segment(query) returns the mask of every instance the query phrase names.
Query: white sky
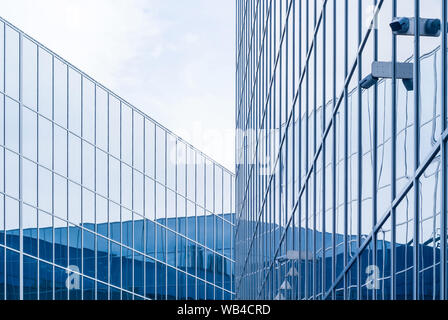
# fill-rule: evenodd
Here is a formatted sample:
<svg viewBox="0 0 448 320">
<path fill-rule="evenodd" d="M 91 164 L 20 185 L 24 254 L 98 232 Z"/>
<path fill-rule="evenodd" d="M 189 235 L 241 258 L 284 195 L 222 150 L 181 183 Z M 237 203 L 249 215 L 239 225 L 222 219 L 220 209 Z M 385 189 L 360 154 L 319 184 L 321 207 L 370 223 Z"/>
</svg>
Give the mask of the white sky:
<svg viewBox="0 0 448 320">
<path fill-rule="evenodd" d="M 234 41 L 235 25 L 234 20 L 235 0 L 37 0 L 1 0 L 0 5 L 0 15 L 29 35 L 83 71 L 226 167 L 234 172 L 234 78 L 235 60 Z"/>
</svg>

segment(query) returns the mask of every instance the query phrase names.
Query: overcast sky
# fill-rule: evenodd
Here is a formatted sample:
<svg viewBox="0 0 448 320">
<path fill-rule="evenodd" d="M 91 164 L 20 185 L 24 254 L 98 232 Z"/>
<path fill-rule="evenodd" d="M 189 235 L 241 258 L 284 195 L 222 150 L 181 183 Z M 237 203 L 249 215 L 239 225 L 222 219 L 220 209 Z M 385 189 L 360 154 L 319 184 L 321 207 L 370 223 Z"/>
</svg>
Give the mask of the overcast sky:
<svg viewBox="0 0 448 320">
<path fill-rule="evenodd" d="M 234 171 L 234 77 L 235 61 L 234 44 L 235 22 L 234 11 L 235 1 L 231 0 L 40 0 L 1 0 L 0 5 L 0 15 L 98 81 L 226 167 Z"/>
</svg>

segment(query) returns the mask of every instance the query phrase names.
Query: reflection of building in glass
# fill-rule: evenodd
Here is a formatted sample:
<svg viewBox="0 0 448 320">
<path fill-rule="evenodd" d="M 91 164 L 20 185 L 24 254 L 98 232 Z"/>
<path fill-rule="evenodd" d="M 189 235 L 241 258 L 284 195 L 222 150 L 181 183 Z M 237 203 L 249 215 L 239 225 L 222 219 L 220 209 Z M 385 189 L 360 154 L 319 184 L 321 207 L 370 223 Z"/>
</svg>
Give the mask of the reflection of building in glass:
<svg viewBox="0 0 448 320">
<path fill-rule="evenodd" d="M 0 18 L 0 299 L 233 299 L 233 201 L 234 179 L 232 174 L 74 67 Z"/>
<path fill-rule="evenodd" d="M 237 299 L 446 299 L 447 184 L 446 125 L 447 106 L 446 67 L 442 58 L 447 56 L 445 36 L 447 1 L 306 1 L 237 1 L 237 145 L 235 254 L 236 268 L 235 289 Z M 442 19 L 442 35 L 433 37 L 394 37 L 389 25 L 394 16 L 414 17 L 417 11 L 423 17 Z M 379 79 L 370 89 L 362 89 L 361 82 L 371 73 L 373 61 L 410 62 L 414 69 L 414 91 L 407 91 L 401 80 Z M 373 14 L 363 15 L 368 9 L 379 12 L 372 29 L 367 21 L 372 21 Z M 414 3 L 420 3 L 420 10 L 415 10 Z"/>
<path fill-rule="evenodd" d="M 39 291 L 41 299 L 53 299 L 53 275 L 55 276 L 54 285 L 54 294 L 56 299 L 67 299 L 67 289 L 69 289 L 71 299 L 108 299 L 108 285 L 98 285 L 95 290 L 95 279 L 107 279 L 109 272 L 118 284 L 121 275 L 124 289 L 130 292 L 122 292 L 128 299 L 131 291 L 153 299 L 176 299 L 215 299 L 211 295 L 215 290 L 210 288 L 206 297 L 205 284 L 197 297 L 196 295 L 196 281 L 187 281 L 184 273 L 194 275 L 200 279 L 208 279 L 221 288 L 230 288 L 232 279 L 231 274 L 232 269 L 230 260 L 222 256 L 223 252 L 230 253 L 231 233 L 223 234 L 218 234 L 216 251 L 222 255 L 216 254 L 204 247 L 191 245 L 187 247 L 185 241 L 176 242 L 176 237 L 164 239 L 159 235 L 157 242 L 157 247 L 147 252 L 148 257 L 154 257 L 159 252 L 166 252 L 168 263 L 176 264 L 177 258 L 177 268 L 184 272 L 177 272 L 172 268 L 165 270 L 163 264 L 157 262 L 152 259 L 134 255 L 134 260 L 130 249 L 127 255 L 120 255 L 118 251 L 110 255 L 110 272 L 107 268 L 108 248 L 106 242 L 101 240 L 95 244 L 95 237 L 84 237 L 82 247 L 68 246 L 63 243 L 54 243 L 54 249 L 61 261 L 66 261 L 70 255 L 77 264 L 72 265 L 66 270 L 55 266 L 55 274 L 51 265 L 44 263 L 39 269 Z M 32 228 L 23 230 L 23 241 L 25 250 L 36 255 L 38 248 L 47 252 L 53 250 L 53 243 L 49 240 L 53 231 L 61 238 L 67 238 L 67 228 Z M 37 298 L 36 263 L 31 257 L 25 256 L 23 274 L 23 288 L 25 300 Z M 7 279 L 7 292 L 19 294 L 20 290 L 20 278 L 17 274 Z M 6 237 L 11 247 L 18 247 L 20 243 L 19 230 L 8 230 Z M 68 228 L 68 234 L 77 241 L 81 241 L 81 230 L 73 226 Z M 177 218 L 179 223 L 185 224 L 187 228 L 194 228 L 195 223 L 194 218 Z M 20 263 L 19 259 L 14 259 L 13 251 L 8 251 L 11 255 L 9 262 L 13 265 Z M 122 223 L 122 228 L 132 229 L 132 221 Z M 77 274 L 81 272 L 80 265 L 83 265 L 84 274 L 91 275 L 92 279 Z M 113 288 L 111 298 L 119 298 L 119 291 Z M 217 218 L 211 215 L 204 217 L 208 223 Z M 143 220 L 134 221 L 135 226 L 142 228 Z M 97 228 L 107 228 L 107 225 L 98 225 Z M 37 238 L 38 231 L 42 236 Z M 0 259 L 4 263 L 4 255 Z M 83 260 L 81 264 L 81 255 Z"/>
</svg>

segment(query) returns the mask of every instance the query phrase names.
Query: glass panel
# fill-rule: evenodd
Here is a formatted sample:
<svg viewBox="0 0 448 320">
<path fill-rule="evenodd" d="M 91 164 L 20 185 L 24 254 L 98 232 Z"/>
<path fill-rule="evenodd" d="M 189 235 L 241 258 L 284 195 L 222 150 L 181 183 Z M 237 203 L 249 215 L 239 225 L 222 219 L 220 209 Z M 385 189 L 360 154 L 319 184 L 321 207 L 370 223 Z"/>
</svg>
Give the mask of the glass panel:
<svg viewBox="0 0 448 320">
<path fill-rule="evenodd" d="M 54 61 L 54 118 L 55 122 L 67 129 L 67 105 L 68 101 L 67 96 L 67 67 L 64 63 L 59 60 L 55 58 Z"/>
<path fill-rule="evenodd" d="M 66 267 L 68 266 L 68 225 L 66 221 L 58 220 L 60 219 L 54 218 L 54 225 L 55 249 L 54 247 L 55 253 L 55 263 L 61 266 Z"/>
<path fill-rule="evenodd" d="M 108 94 L 102 89 L 96 86 L 96 145 L 104 151 L 108 151 Z"/>
<path fill-rule="evenodd" d="M 82 81 L 83 85 L 82 98 L 82 109 L 83 107 L 82 114 L 82 126 L 83 138 L 92 143 L 96 142 L 95 141 L 95 94 L 96 86 L 89 80 L 83 77 Z"/>
<path fill-rule="evenodd" d="M 156 172 L 157 174 L 156 178 L 160 183 L 165 184 L 166 180 L 166 169 L 165 171 L 166 165 L 166 134 L 164 130 L 159 127 L 156 127 Z"/>
<path fill-rule="evenodd" d="M 26 205 L 23 205 L 22 217 L 23 217 L 22 223 L 23 233 L 23 251 L 28 254 L 35 256 L 37 256 L 37 242 L 38 238 L 37 233 L 38 235 L 37 224 L 37 210 Z"/>
<path fill-rule="evenodd" d="M 53 300 L 53 267 L 49 264 L 43 262 L 39 262 L 39 299 L 42 300 Z"/>
<path fill-rule="evenodd" d="M 8 95 L 13 98 L 17 100 L 19 99 L 19 36 L 18 32 L 14 31 L 10 27 L 6 26 L 5 33 L 5 40 L 6 44 L 5 51 L 5 90 Z"/>
<path fill-rule="evenodd" d="M 38 282 L 37 275 L 37 269 L 38 265 L 37 260 L 26 256 L 24 256 L 23 259 L 23 300 L 37 300 L 38 295 L 37 292 L 37 280 Z"/>
<path fill-rule="evenodd" d="M 81 136 L 81 77 L 79 73 L 69 68 L 69 94 L 68 92 L 69 100 L 69 130 L 79 136 Z"/>
<path fill-rule="evenodd" d="M 20 243 L 19 238 L 20 234 L 19 229 L 20 224 L 19 215 L 19 205 L 17 201 L 7 197 L 5 199 L 5 221 L 6 241 L 6 245 L 11 248 L 18 250 L 20 249 Z"/>
<path fill-rule="evenodd" d="M 26 38 L 23 38 L 22 46 L 23 52 L 23 60 L 22 64 L 23 72 L 23 92 L 22 97 L 23 103 L 28 107 L 37 110 L 37 46 L 31 41 Z"/>
<path fill-rule="evenodd" d="M 39 85 L 38 89 L 39 93 L 38 98 L 38 109 L 39 113 L 49 119 L 52 119 L 53 101 L 52 95 L 53 81 L 53 65 L 53 58 L 48 52 L 43 49 L 39 48 L 39 69 L 38 75 Z"/>
<path fill-rule="evenodd" d="M 19 152 L 19 104 L 8 98 L 6 98 L 5 105 L 5 146 L 16 152 Z"/>
<path fill-rule="evenodd" d="M 137 169 L 142 172 L 143 171 L 144 159 L 144 119 L 141 115 L 134 111 L 133 130 L 133 167 Z"/>
<path fill-rule="evenodd" d="M 97 257 L 97 276 L 98 280 L 105 282 L 108 282 L 108 276 L 109 254 L 108 256 L 109 248 L 108 250 L 109 241 L 104 238 L 97 236 L 97 249 L 96 253 Z"/>
</svg>

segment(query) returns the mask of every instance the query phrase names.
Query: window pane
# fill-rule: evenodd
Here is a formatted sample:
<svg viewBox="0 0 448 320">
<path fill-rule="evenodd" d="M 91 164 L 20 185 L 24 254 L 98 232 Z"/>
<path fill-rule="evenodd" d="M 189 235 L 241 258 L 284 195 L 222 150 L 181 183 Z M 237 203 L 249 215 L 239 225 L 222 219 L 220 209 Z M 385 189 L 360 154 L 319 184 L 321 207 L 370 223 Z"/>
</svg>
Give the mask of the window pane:
<svg viewBox="0 0 448 320">
<path fill-rule="evenodd" d="M 55 152 L 54 155 L 54 170 L 58 173 L 62 175 L 67 176 L 67 131 L 57 126 L 54 126 L 54 148 Z"/>
<path fill-rule="evenodd" d="M 23 38 L 22 46 L 23 50 L 23 60 L 22 64 L 23 72 L 23 97 L 22 95 L 23 103 L 28 107 L 37 110 L 37 46 L 32 42 L 26 38 Z"/>
<path fill-rule="evenodd" d="M 80 183 L 81 183 L 81 140 L 77 137 L 72 134 L 69 134 L 69 178 L 74 181 Z"/>
<path fill-rule="evenodd" d="M 121 140 L 122 146 L 122 160 L 128 164 L 132 166 L 132 155 L 133 157 L 132 148 L 132 131 L 133 133 L 132 124 L 132 117 L 133 119 L 132 110 L 126 105 L 122 103 L 122 119 L 121 123 L 122 127 L 121 126 L 122 142 Z"/>
<path fill-rule="evenodd" d="M 5 110 L 5 146 L 16 152 L 19 152 L 19 104 L 10 99 L 6 97 Z"/>
<path fill-rule="evenodd" d="M 26 256 L 24 256 L 23 259 L 23 296 L 24 300 L 37 300 L 37 280 L 38 282 L 37 275 L 37 269 L 38 265 L 37 260 Z"/>
<path fill-rule="evenodd" d="M 19 34 L 15 31 L 10 28 L 11 27 L 6 26 L 5 40 L 6 44 L 5 51 L 5 58 L 6 62 L 5 67 L 5 74 L 6 80 L 5 85 L 6 93 L 14 99 L 18 100 L 19 96 Z"/>
<path fill-rule="evenodd" d="M 19 235 L 19 205 L 17 201 L 6 197 L 5 200 L 5 221 L 6 241 L 6 245 L 11 248 L 18 250 L 20 249 Z"/>
<path fill-rule="evenodd" d="M 54 175 L 54 215 L 62 219 L 67 220 L 67 180 L 57 175 Z"/>
<path fill-rule="evenodd" d="M 157 175 L 156 178 L 160 183 L 165 184 L 165 180 L 166 174 L 165 170 L 166 162 L 166 134 L 164 130 L 158 127 L 157 126 L 156 133 L 156 171 Z"/>
<path fill-rule="evenodd" d="M 94 143 L 95 127 L 95 85 L 89 80 L 85 78 L 82 79 L 83 85 L 83 92 L 82 90 L 83 98 L 83 104 L 82 117 L 83 125 L 82 129 L 83 133 L 83 138 L 90 142 Z"/>
<path fill-rule="evenodd" d="M 108 109 L 108 94 L 101 88 L 97 87 L 96 90 L 96 143 L 98 147 L 105 151 L 109 150 L 108 149 Z"/>
<path fill-rule="evenodd" d="M 153 178 L 155 177 L 155 128 L 154 124 L 150 121 L 149 120 L 145 120 L 145 171 L 147 175 Z"/>
<path fill-rule="evenodd" d="M 26 108 L 23 108 L 23 137 L 22 141 L 23 145 L 23 155 L 28 158 L 34 161 L 37 161 L 37 117 L 35 113 Z"/>
<path fill-rule="evenodd" d="M 143 141 L 144 137 L 144 119 L 141 115 L 134 111 L 134 122 L 133 127 L 134 133 L 133 147 L 134 157 L 134 161 L 133 166 L 140 171 L 143 171 L 144 151 L 144 145 Z"/>
<path fill-rule="evenodd" d="M 24 159 L 23 162 L 23 185 L 22 183 L 23 200 L 30 205 L 37 206 L 37 166 L 33 163 L 29 161 Z"/>
<path fill-rule="evenodd" d="M 19 197 L 19 157 L 15 154 L 9 151 L 5 151 L 5 168 L 8 168 L 8 170 L 5 170 L 5 175 L 6 185 L 5 192 L 9 195 L 18 199 Z"/>
<path fill-rule="evenodd" d="M 70 131 L 80 136 L 81 134 L 81 77 L 79 73 L 69 68 L 69 94 L 68 92 L 69 98 L 69 127 Z"/>
<path fill-rule="evenodd" d="M 113 155 L 118 158 L 120 157 L 120 127 L 121 129 L 120 120 L 120 103 L 115 97 L 109 96 L 109 152 Z"/>
<path fill-rule="evenodd" d="M 54 63 L 54 119 L 57 123 L 67 129 L 67 66 L 59 60 L 55 58 Z"/>
<path fill-rule="evenodd" d="M 94 147 L 86 142 L 82 142 L 83 150 L 83 162 L 82 173 L 83 177 L 82 182 L 83 186 L 92 190 L 94 190 L 95 186 L 94 180 L 95 176 L 95 151 Z"/>
<path fill-rule="evenodd" d="M 39 116 L 38 120 L 39 124 L 39 146 L 38 150 L 39 154 L 39 163 L 44 166 L 48 168 L 52 168 L 52 156 L 53 152 L 52 147 L 52 138 L 53 134 L 52 129 L 52 123 L 44 118 Z"/>
<path fill-rule="evenodd" d="M 39 79 L 39 84 L 38 109 L 39 113 L 43 115 L 49 119 L 52 119 L 52 81 L 53 83 L 52 75 L 53 71 L 52 62 L 52 56 L 48 52 L 43 49 L 39 49 L 39 73 L 38 71 Z"/>
<path fill-rule="evenodd" d="M 44 260 L 51 262 L 53 261 L 53 221 L 52 216 L 41 211 L 40 210 L 38 214 L 39 232 L 39 257 Z"/>
</svg>

